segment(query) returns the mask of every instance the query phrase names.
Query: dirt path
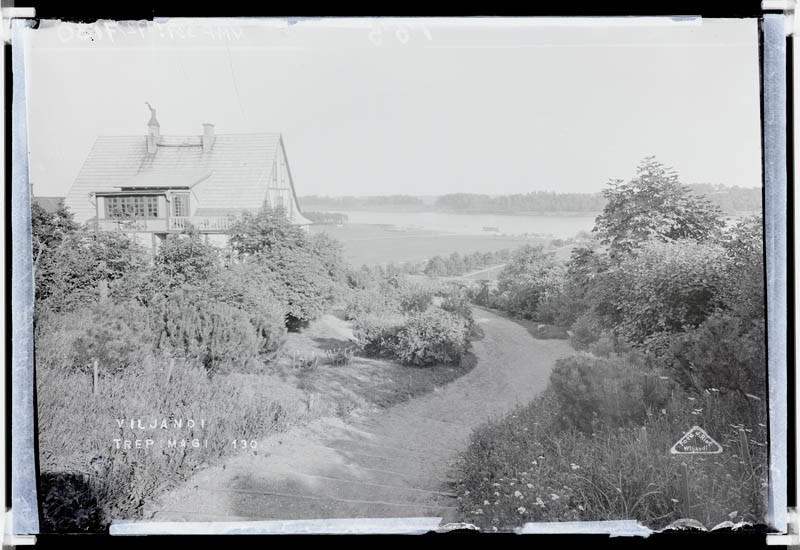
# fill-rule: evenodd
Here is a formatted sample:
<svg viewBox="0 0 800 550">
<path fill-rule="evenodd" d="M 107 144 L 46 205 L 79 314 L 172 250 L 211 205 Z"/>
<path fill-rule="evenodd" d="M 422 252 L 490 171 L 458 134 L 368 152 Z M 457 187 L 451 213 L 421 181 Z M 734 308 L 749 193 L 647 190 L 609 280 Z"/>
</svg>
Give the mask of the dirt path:
<svg viewBox="0 0 800 550">
<path fill-rule="evenodd" d="M 375 414 L 348 417 L 347 421 L 328 418 L 260 443 L 257 451 L 230 458 L 225 464 L 199 472 L 184 487 L 165 496 L 144 513 L 146 518 L 167 521 L 184 520 L 207 521 L 376 517 L 443 517 L 445 522 L 457 520 L 456 499 L 448 491 L 448 475 L 459 451 L 463 450 L 472 428 L 527 401 L 544 389 L 555 360 L 573 352 L 565 340 L 534 340 L 524 327 L 497 314 L 475 308 L 475 317 L 485 336 L 473 344 L 478 363 L 470 373 L 440 389 Z"/>
</svg>

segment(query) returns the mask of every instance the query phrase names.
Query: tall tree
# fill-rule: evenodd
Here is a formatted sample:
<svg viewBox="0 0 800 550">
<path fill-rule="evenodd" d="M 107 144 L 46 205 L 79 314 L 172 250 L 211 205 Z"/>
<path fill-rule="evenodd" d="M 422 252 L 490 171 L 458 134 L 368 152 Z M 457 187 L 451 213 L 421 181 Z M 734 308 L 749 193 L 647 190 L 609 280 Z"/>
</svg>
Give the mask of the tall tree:
<svg viewBox="0 0 800 550">
<path fill-rule="evenodd" d="M 636 177 L 627 182 L 613 179 L 602 193 L 607 201 L 602 213 L 596 218 L 594 231 L 598 234 L 602 243 L 608 245 L 614 255 L 631 251 L 643 243 L 653 239 L 665 242 L 671 242 L 682 239 L 705 240 L 723 227 L 722 213 L 719 208 L 706 199 L 691 192 L 690 188 L 680 182 L 677 174 L 670 168 L 664 166 L 653 157 L 647 157 L 638 165 Z"/>
</svg>

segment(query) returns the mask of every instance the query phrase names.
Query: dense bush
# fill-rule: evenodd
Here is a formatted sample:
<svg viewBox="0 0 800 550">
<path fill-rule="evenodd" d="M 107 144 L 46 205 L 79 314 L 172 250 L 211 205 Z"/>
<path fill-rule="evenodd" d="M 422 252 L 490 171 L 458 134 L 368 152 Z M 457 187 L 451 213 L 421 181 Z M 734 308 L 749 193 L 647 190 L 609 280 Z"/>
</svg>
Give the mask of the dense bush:
<svg viewBox="0 0 800 550">
<path fill-rule="evenodd" d="M 468 349 L 468 326 L 464 319 L 446 311 L 436 308 L 432 308 L 423 312 L 412 315 L 398 332 L 395 352 L 395 356 L 403 363 L 418 366 L 422 366 L 457 363 Z"/>
<path fill-rule="evenodd" d="M 399 333 L 406 320 L 404 316 L 397 314 L 392 315 L 382 314 L 365 314 L 356 318 L 353 324 L 353 334 L 357 345 L 367 356 L 393 358 L 398 348 Z"/>
<path fill-rule="evenodd" d="M 680 335 L 672 341 L 671 352 L 671 366 L 686 387 L 701 391 L 710 388 L 714 388 L 738 393 L 744 404 L 754 398 L 761 400 L 766 396 L 766 338 L 764 321 L 760 320 L 746 324 L 736 317 L 728 313 L 719 312 L 711 316 L 697 328 Z"/>
<path fill-rule="evenodd" d="M 406 283 L 399 286 L 398 291 L 398 298 L 401 311 L 408 314 L 419 313 L 428 309 L 433 302 L 434 296 L 434 290 L 428 286 L 420 284 L 412 284 Z"/>
<path fill-rule="evenodd" d="M 160 348 L 203 365 L 208 372 L 214 374 L 222 372 L 246 372 L 259 366 L 258 360 L 261 355 L 275 351 L 281 342 L 281 335 L 276 336 L 266 319 L 259 316 L 252 316 L 241 310 L 223 303 L 208 301 L 195 292 L 182 291 L 173 294 L 159 306 L 156 324 Z"/>
<path fill-rule="evenodd" d="M 529 319 L 536 319 L 538 315 L 538 309 L 541 303 L 547 296 L 557 292 L 563 280 L 563 268 L 553 260 L 552 254 L 544 251 L 543 247 L 537 246 L 525 245 L 516 250 L 498 278 L 499 305 L 514 315 Z"/>
<path fill-rule="evenodd" d="M 151 283 L 158 291 L 166 293 L 177 287 L 185 285 L 197 286 L 212 278 L 220 269 L 219 259 L 220 251 L 212 245 L 203 242 L 201 235 L 195 232 L 190 232 L 186 234 L 171 235 L 161 244 L 153 260 L 153 267 L 150 279 Z"/>
<path fill-rule="evenodd" d="M 151 321 L 145 308 L 133 302 L 117 304 L 107 300 L 102 302 L 81 306 L 74 311 L 57 314 L 47 311 L 37 319 L 35 339 L 37 350 L 37 364 L 53 368 L 62 368 L 70 371 L 91 372 L 94 360 L 98 361 L 99 370 L 105 374 L 116 374 L 128 368 L 138 368 L 152 351 L 155 344 L 155 337 Z"/>
<path fill-rule="evenodd" d="M 399 314 L 401 309 L 395 293 L 379 288 L 372 288 L 353 293 L 345 309 L 345 318 L 349 320 L 355 320 L 369 315 L 386 314 Z"/>
<path fill-rule="evenodd" d="M 442 310 L 449 312 L 463 319 L 470 328 L 474 325 L 474 320 L 469 295 L 466 289 L 454 286 L 444 295 L 440 306 Z"/>
<path fill-rule="evenodd" d="M 67 235 L 53 248 L 43 249 L 35 267 L 36 299 L 37 307 L 44 306 L 53 311 L 69 310 L 81 304 L 86 304 L 97 300 L 105 289 L 115 290 L 122 294 L 130 292 L 135 288 L 135 284 L 114 285 L 115 282 L 134 278 L 145 271 L 148 260 L 145 251 L 122 233 L 106 231 L 92 231 L 81 229 Z"/>
</svg>

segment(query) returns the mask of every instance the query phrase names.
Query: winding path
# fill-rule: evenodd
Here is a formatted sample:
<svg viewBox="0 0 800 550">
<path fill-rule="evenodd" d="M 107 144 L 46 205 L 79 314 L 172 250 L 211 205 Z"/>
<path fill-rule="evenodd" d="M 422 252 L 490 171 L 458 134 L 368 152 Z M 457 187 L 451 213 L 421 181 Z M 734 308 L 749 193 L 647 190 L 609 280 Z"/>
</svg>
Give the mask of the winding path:
<svg viewBox="0 0 800 550">
<path fill-rule="evenodd" d="M 458 520 L 455 497 L 448 490 L 448 477 L 459 452 L 465 448 L 471 430 L 488 419 L 513 409 L 544 389 L 555 361 L 573 352 L 565 340 L 534 340 L 523 326 L 494 313 L 476 307 L 474 315 L 485 336 L 472 344 L 478 360 L 475 368 L 466 375 L 437 390 L 377 413 L 340 420 L 327 418 L 260 443 L 257 453 L 238 456 L 195 475 L 185 486 L 164 496 L 147 510 L 144 518 L 163 521 L 214 521 L 378 517 L 442 517 L 445 522 Z"/>
</svg>

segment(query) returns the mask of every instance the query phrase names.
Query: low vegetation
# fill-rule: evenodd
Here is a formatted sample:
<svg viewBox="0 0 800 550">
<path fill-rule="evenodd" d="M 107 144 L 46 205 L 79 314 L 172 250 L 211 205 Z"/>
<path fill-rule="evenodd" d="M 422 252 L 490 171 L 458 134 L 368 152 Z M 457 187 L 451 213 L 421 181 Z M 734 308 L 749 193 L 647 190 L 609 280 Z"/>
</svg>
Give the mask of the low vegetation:
<svg viewBox="0 0 800 550">
<path fill-rule="evenodd" d="M 104 530 L 113 518 L 137 518 L 157 494 L 185 480 L 197 470 L 238 452 L 233 442 L 263 438 L 323 414 L 347 414 L 360 404 L 387 406 L 434 389 L 469 371 L 474 365 L 467 353 L 471 311 L 464 295 L 431 282 L 419 286 L 373 270 L 352 271 L 342 260 L 340 243 L 323 234 L 309 235 L 286 221 L 282 212 L 266 210 L 241 216 L 230 229 L 230 250 L 211 246 L 194 230 L 167 238 L 153 258 L 122 233 L 96 231 L 76 225 L 65 208 L 51 214 L 34 205 L 36 307 L 35 333 L 43 526 L 45 531 L 72 532 Z M 335 308 L 346 309 L 360 336 L 373 318 L 401 318 L 387 357 L 392 360 L 363 366 L 354 355 L 379 345 L 375 341 L 341 342 L 310 352 L 284 349 L 290 336 L 298 342 L 311 322 Z"/>
<path fill-rule="evenodd" d="M 543 248 L 529 246 L 516 250 L 494 288 L 476 287 L 470 293 L 476 303 L 506 311 L 520 318 L 564 327 L 579 354 L 560 361 L 552 372 L 548 389 L 531 403 L 476 430 L 462 459 L 458 489 L 462 510 L 470 520 L 486 528 L 508 529 L 527 521 L 636 519 L 651 527 L 662 527 L 680 518 L 696 519 L 709 527 L 724 521 L 764 523 L 768 483 L 764 285 L 761 219 L 751 216 L 726 227 L 717 208 L 679 183 L 676 175 L 650 157 L 640 165 L 637 177 L 629 182 L 614 181 L 605 192 L 606 208 L 597 219 L 594 240 L 575 247 L 568 262 L 561 264 Z M 722 445 L 723 454 L 674 457 L 668 450 L 694 425 L 700 426 Z"/>
</svg>

